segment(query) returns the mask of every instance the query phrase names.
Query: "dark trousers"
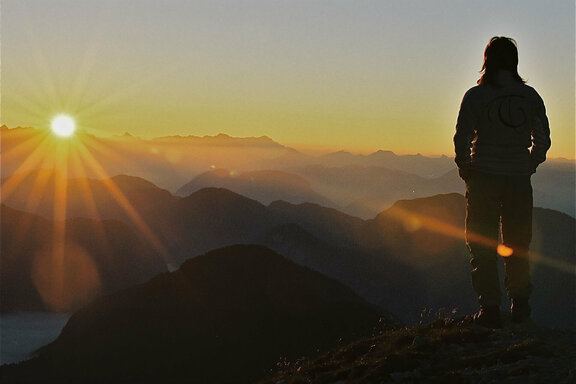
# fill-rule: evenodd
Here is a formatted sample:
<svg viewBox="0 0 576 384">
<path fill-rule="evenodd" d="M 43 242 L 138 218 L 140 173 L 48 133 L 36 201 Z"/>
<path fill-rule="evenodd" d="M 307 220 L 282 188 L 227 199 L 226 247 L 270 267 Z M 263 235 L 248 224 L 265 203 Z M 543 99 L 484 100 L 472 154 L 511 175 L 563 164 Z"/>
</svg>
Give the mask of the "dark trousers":
<svg viewBox="0 0 576 384">
<path fill-rule="evenodd" d="M 504 256 L 512 251 L 511 255 L 504 257 L 505 273 L 505 287 L 510 299 L 528 299 L 531 291 L 529 260 L 529 247 L 532 236 L 532 189 L 529 175 L 514 176 L 486 174 L 474 171 L 468 179 L 466 195 L 467 203 L 466 230 L 466 241 L 471 255 L 472 275 L 472 285 L 478 296 L 479 304 L 484 307 L 501 304 L 501 292 L 497 264 L 499 253 Z M 503 244 L 508 248 L 498 247 L 500 236 Z"/>
</svg>

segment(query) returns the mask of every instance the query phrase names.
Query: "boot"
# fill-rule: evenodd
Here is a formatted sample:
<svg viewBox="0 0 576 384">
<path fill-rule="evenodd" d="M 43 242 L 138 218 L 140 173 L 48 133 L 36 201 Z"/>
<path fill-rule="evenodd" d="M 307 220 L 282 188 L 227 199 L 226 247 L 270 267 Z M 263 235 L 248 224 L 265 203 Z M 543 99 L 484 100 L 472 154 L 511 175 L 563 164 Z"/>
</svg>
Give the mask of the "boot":
<svg viewBox="0 0 576 384">
<path fill-rule="evenodd" d="M 474 314 L 472 318 L 474 323 L 488 328 L 501 328 L 502 324 L 500 316 L 500 311 L 498 306 L 486 306 L 488 307 L 483 307 L 475 314 Z"/>
</svg>

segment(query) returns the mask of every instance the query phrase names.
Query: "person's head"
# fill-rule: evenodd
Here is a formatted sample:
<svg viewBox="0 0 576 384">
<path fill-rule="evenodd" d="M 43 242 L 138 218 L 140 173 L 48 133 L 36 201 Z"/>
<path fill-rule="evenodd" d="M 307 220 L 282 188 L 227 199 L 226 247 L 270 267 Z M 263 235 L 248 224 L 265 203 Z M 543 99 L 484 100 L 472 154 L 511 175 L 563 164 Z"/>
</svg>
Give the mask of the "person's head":
<svg viewBox="0 0 576 384">
<path fill-rule="evenodd" d="M 516 80 L 523 83 L 525 82 L 520 76 L 517 71 L 518 61 L 518 51 L 515 39 L 506 37 L 496 36 L 491 39 L 485 49 L 484 54 L 484 61 L 481 70 L 482 75 L 477 84 L 493 84 L 496 82 L 495 75 L 499 70 L 505 70 L 511 72 Z"/>
</svg>

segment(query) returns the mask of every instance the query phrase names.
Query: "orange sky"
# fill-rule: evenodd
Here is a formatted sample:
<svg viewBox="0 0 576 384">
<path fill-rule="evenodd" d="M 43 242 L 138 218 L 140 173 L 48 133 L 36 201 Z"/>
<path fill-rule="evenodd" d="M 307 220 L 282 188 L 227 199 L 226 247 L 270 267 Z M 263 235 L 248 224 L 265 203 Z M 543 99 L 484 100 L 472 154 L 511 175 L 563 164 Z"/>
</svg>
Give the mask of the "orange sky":
<svg viewBox="0 0 576 384">
<path fill-rule="evenodd" d="M 452 154 L 452 136 L 461 96 L 477 79 L 485 44 L 494 35 L 510 35 L 518 41 L 520 54 L 519 72 L 541 93 L 547 105 L 553 141 L 550 157 L 574 158 L 574 1 L 563 0 L 546 3 L 539 1 L 417 1 L 413 2 L 333 1 L 268 2 L 263 0 L 233 1 L 139 1 L 137 7 L 128 1 L 81 1 L 2 0 L 2 123 L 11 127 L 26 126 L 45 128 L 56 113 L 67 113 L 75 117 L 80 128 L 102 137 L 126 132 L 146 138 L 169 135 L 215 135 L 221 132 L 236 136 L 269 136 L 278 142 L 298 148 L 320 148 L 369 152 L 384 149 L 399 153 Z"/>
</svg>

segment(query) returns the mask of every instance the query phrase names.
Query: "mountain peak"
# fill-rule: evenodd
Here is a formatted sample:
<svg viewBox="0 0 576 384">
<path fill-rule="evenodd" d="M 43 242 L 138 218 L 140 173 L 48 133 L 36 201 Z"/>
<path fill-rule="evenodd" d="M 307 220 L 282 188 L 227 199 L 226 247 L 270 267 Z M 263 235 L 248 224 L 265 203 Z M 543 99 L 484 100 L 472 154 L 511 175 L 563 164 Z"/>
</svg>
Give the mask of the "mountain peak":
<svg viewBox="0 0 576 384">
<path fill-rule="evenodd" d="M 154 189 L 159 190 L 161 189 L 151 182 L 143 178 L 135 176 L 125 175 L 117 175 L 110 178 L 109 179 L 122 189 L 127 190 L 135 190 Z"/>
<path fill-rule="evenodd" d="M 254 245 L 236 245 L 209 252 L 186 262 L 175 272 L 161 274 L 148 282 L 102 298 L 74 314 L 56 341 L 44 349 L 40 357 L 24 366 L 3 367 L 2 379 L 18 381 L 19 374 L 36 379 L 29 382 L 83 382 L 86 376 L 94 382 L 102 382 L 107 378 L 121 378 L 125 382 L 153 382 L 254 383 L 281 358 L 295 358 L 334 346 L 341 340 L 350 340 L 369 333 L 378 322 L 380 314 L 343 284 L 292 262 L 266 247 Z"/>
<path fill-rule="evenodd" d="M 369 155 L 370 156 L 396 156 L 396 155 L 393 151 L 387 150 L 379 150 Z"/>
<path fill-rule="evenodd" d="M 243 201 L 250 204 L 254 204 L 259 206 L 264 207 L 261 203 L 229 190 L 225 188 L 211 187 L 207 187 L 201 189 L 182 199 L 182 201 L 217 201 L 231 201 L 238 202 Z"/>
<path fill-rule="evenodd" d="M 390 207 L 379 214 L 376 219 L 386 216 L 398 216 L 397 212 L 409 212 L 421 214 L 425 214 L 427 212 L 436 210 L 436 208 L 440 207 L 444 210 L 455 212 L 461 211 L 461 209 L 464 205 L 464 197 L 458 193 L 450 193 L 446 194 L 440 194 L 428 197 L 412 199 L 407 199 L 399 200 Z"/>
</svg>

